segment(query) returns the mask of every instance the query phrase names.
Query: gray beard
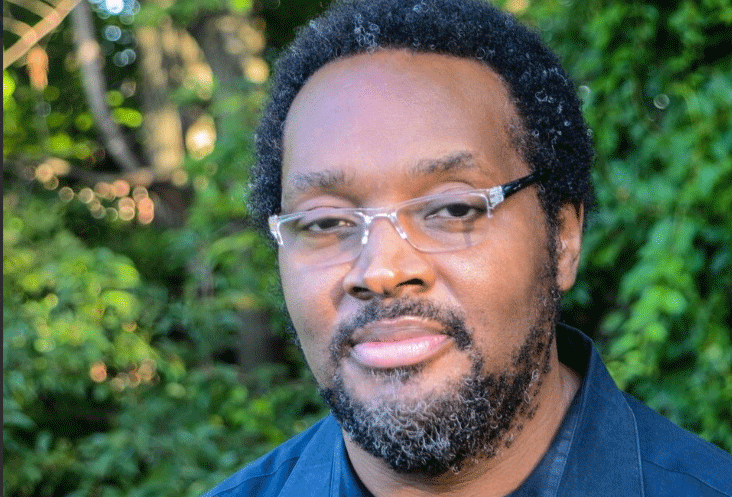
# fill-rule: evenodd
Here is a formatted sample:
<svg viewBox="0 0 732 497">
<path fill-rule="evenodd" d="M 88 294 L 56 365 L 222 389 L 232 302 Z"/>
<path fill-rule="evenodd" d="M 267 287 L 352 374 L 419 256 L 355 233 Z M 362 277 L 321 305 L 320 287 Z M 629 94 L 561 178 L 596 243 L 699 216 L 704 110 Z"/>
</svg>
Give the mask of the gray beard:
<svg viewBox="0 0 732 497">
<path fill-rule="evenodd" d="M 458 472 L 468 460 L 493 458 L 503 446 L 509 447 L 517 433 L 522 429 L 524 420 L 532 419 L 539 404 L 534 400 L 540 389 L 543 377 L 550 369 L 550 353 L 558 311 L 560 296 L 555 284 L 548 284 L 540 306 L 540 315 L 524 342 L 514 354 L 512 364 L 500 373 L 484 373 L 485 360 L 475 349 L 462 317 L 452 311 L 438 308 L 426 301 L 401 299 L 386 305 L 380 300 L 371 301 L 355 319 L 341 327 L 331 346 L 331 359 L 336 366 L 347 352 L 350 337 L 356 329 L 376 320 L 406 316 L 424 317 L 442 323 L 445 334 L 452 337 L 459 349 L 467 352 L 472 362 L 471 371 L 456 382 L 453 388 L 413 401 L 394 400 L 363 403 L 350 396 L 338 371 L 335 375 L 332 387 L 319 390 L 321 395 L 350 439 L 368 453 L 383 460 L 396 472 L 436 476 L 449 471 Z M 406 383 L 422 369 L 418 366 L 373 372 L 391 380 Z"/>
</svg>

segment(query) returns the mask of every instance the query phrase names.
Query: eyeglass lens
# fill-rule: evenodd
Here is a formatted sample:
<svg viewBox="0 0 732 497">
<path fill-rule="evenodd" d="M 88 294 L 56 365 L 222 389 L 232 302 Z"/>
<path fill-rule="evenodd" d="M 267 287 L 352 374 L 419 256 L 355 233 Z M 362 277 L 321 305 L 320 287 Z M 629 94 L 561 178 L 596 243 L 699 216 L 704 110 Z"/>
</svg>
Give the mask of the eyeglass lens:
<svg viewBox="0 0 732 497">
<path fill-rule="evenodd" d="M 359 254 L 373 223 L 380 217 L 387 217 L 397 231 L 416 249 L 426 252 L 437 252 L 461 249 L 475 244 L 483 240 L 488 230 L 489 206 L 485 194 L 472 192 L 439 195 L 411 201 L 397 207 L 393 213 L 380 210 L 330 209 L 317 209 L 281 222 L 280 229 L 284 245 L 304 264 L 340 263 L 355 259 Z"/>
</svg>

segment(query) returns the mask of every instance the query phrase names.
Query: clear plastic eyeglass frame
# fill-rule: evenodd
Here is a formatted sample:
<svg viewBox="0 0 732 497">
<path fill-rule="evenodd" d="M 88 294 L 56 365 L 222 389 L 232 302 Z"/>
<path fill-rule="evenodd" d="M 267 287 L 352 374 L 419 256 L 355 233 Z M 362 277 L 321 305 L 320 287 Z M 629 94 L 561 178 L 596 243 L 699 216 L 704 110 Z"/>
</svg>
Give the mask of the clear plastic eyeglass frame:
<svg viewBox="0 0 732 497">
<path fill-rule="evenodd" d="M 356 237 L 350 236 L 347 243 L 337 243 L 329 244 L 324 248 L 308 250 L 304 260 L 306 264 L 321 265 L 332 265 L 350 261 L 356 259 L 368 241 L 371 225 L 378 218 L 388 219 L 402 239 L 406 240 L 412 247 L 423 252 L 440 252 L 463 249 L 473 244 L 465 242 L 457 243 L 435 241 L 428 243 L 415 243 L 399 221 L 398 213 L 410 206 L 438 200 L 443 197 L 450 197 L 449 193 L 420 197 L 390 206 L 378 208 L 355 208 L 331 209 L 331 213 L 340 213 L 338 218 L 343 219 L 348 217 L 361 219 L 356 225 L 361 231 L 359 244 Z M 459 195 L 470 196 L 479 196 L 486 200 L 486 217 L 491 217 L 493 210 L 511 195 L 540 180 L 544 175 L 544 171 L 539 171 L 508 183 L 490 188 L 462 191 Z M 283 215 L 271 215 L 268 219 L 270 232 L 278 244 L 286 250 L 291 249 L 285 242 L 282 230 L 282 224 L 295 224 L 307 216 L 309 212 L 297 212 Z"/>
</svg>

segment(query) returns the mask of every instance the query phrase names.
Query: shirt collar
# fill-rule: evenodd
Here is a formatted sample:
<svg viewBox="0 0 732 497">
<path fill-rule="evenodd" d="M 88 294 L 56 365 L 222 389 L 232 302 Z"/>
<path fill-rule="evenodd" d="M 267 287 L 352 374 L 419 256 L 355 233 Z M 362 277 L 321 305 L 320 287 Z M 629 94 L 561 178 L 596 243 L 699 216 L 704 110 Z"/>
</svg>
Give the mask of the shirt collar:
<svg viewBox="0 0 732 497">
<path fill-rule="evenodd" d="M 323 422 L 313 437 L 302 452 L 288 479 L 281 490 L 281 495 L 297 495 L 303 497 L 319 497 L 328 496 L 337 497 L 341 472 L 349 463 L 343 447 L 343 439 L 341 430 L 336 420 L 330 415 Z"/>
<path fill-rule="evenodd" d="M 525 481 L 506 497 L 554 497 L 558 495 L 558 489 L 562 480 L 572 444 L 575 435 L 580 413 L 580 395 L 575 395 L 566 414 L 564 419 L 547 452 Z"/>
<path fill-rule="evenodd" d="M 559 495 L 580 494 L 597 496 L 644 495 L 638 428 L 634 414 L 622 393 L 615 384 L 591 340 L 579 331 L 565 325 L 559 325 L 557 331 L 557 341 L 560 361 L 579 372 L 584 377 L 579 393 L 579 417 L 576 431 L 559 489 Z"/>
<path fill-rule="evenodd" d="M 557 328 L 557 348 L 560 362 L 578 372 L 582 378 L 582 382 L 549 449 L 532 473 L 517 490 L 511 493 L 509 497 L 573 495 L 611 496 L 624 495 L 643 495 L 642 473 L 636 421 L 632 411 L 607 371 L 598 352 L 589 338 L 576 329 L 560 324 Z"/>
</svg>

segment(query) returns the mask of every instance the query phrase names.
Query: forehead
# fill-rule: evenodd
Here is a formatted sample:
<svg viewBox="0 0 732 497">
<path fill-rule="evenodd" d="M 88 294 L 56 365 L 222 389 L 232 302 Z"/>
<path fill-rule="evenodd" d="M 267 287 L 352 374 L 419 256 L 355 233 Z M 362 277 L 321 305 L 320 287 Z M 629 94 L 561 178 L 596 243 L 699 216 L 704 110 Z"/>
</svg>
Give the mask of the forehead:
<svg viewBox="0 0 732 497">
<path fill-rule="evenodd" d="M 350 182 L 362 182 L 374 187 L 374 182 L 391 183 L 401 176 L 413 176 L 417 171 L 440 178 L 454 163 L 479 170 L 489 181 L 507 181 L 529 171 L 511 145 L 509 122 L 516 119 L 516 111 L 500 78 L 486 66 L 476 61 L 443 55 L 389 50 L 335 60 L 317 71 L 296 96 L 286 119 L 283 144 L 283 201 L 292 193 L 308 188 L 323 189 Z M 454 157 L 469 157 L 464 161 L 455 161 Z"/>
</svg>

